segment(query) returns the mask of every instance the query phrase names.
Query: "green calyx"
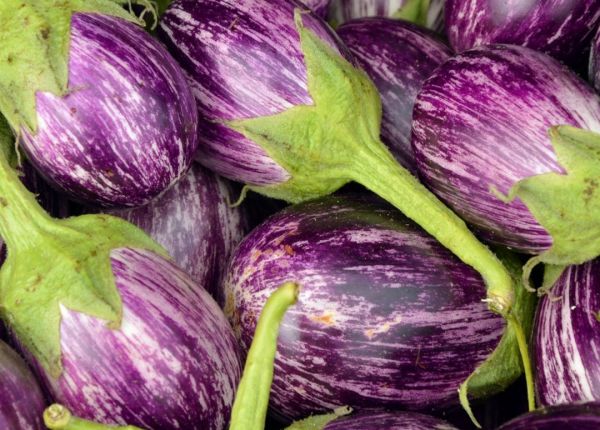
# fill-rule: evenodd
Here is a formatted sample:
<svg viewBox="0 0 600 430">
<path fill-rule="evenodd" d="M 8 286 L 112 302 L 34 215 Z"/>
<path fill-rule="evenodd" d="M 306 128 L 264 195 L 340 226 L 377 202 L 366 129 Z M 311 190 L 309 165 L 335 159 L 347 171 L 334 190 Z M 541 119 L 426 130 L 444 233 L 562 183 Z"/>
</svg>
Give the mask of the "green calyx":
<svg viewBox="0 0 600 430">
<path fill-rule="evenodd" d="M 427 22 L 428 14 L 430 6 L 430 0 L 408 0 L 401 8 L 392 15 L 393 18 L 405 20 L 416 24 L 422 26 L 426 26 Z"/>
<path fill-rule="evenodd" d="M 0 314 L 23 344 L 53 377 L 59 377 L 62 371 L 60 339 L 61 306 L 102 319 L 112 328 L 120 327 L 122 312 L 122 305 L 112 272 L 110 254 L 114 249 L 126 247 L 147 249 L 166 256 L 166 252 L 141 230 L 121 219 L 105 215 L 87 215 L 60 220 L 53 219 L 40 207 L 35 198 L 21 183 L 16 173 L 8 164 L 5 157 L 0 155 L 0 233 L 7 246 L 7 258 L 0 271 Z"/>
<path fill-rule="evenodd" d="M 134 426 L 118 426 L 106 425 L 97 423 L 72 416 L 71 412 L 66 408 L 59 404 L 53 404 L 44 410 L 43 418 L 45 426 L 50 430 L 142 430 Z"/>
<path fill-rule="evenodd" d="M 583 263 L 600 255 L 600 134 L 568 126 L 558 126 L 550 129 L 549 134 L 559 163 L 566 170 L 567 174 L 551 173 L 541 174 L 523 179 L 514 184 L 508 195 L 504 196 L 497 191 L 493 191 L 499 198 L 508 203 L 518 197 L 527 207 L 536 219 L 549 233 L 554 241 L 551 248 L 532 258 L 524 267 L 523 279 L 528 280 L 532 270 L 538 263 L 545 263 L 548 270 L 541 293 L 545 292 L 559 276 L 564 266 Z"/>
<path fill-rule="evenodd" d="M 459 390 L 459 398 L 461 404 L 476 426 L 481 428 L 470 407 L 469 396 L 473 398 L 485 398 L 504 390 L 512 383 L 525 371 L 529 405 L 530 410 L 534 410 L 534 391 L 532 371 L 528 352 L 521 349 L 527 347 L 525 340 L 529 338 L 532 329 L 537 297 L 529 293 L 521 284 L 521 261 L 507 251 L 498 248 L 497 252 L 504 264 L 510 271 L 517 286 L 516 290 L 515 303 L 511 313 L 507 318 L 507 324 L 503 335 L 497 347 L 488 358 L 479 366 L 475 370 L 461 386 Z"/>
<path fill-rule="evenodd" d="M 37 129 L 36 101 L 35 94 L 39 91 L 52 93 L 59 96 L 68 94 L 68 69 L 71 17 L 74 12 L 99 13 L 117 17 L 140 24 L 140 20 L 123 8 L 123 3 L 127 4 L 129 0 L 1 0 L 0 5 L 0 80 L 0 111 L 7 119 L 13 130 L 20 131 L 24 126 L 34 133 Z"/>
<path fill-rule="evenodd" d="M 264 306 L 259 318 L 250 349 L 249 349 L 244 370 L 236 395 L 231 415 L 230 430 L 260 430 L 264 429 L 273 377 L 275 356 L 280 325 L 288 308 L 297 302 L 300 287 L 295 283 L 286 282 L 271 294 Z"/>
<path fill-rule="evenodd" d="M 323 430 L 327 424 L 339 418 L 347 415 L 351 413 L 352 409 L 346 406 L 343 406 L 332 411 L 332 413 L 312 416 L 295 422 L 284 430 Z"/>
</svg>

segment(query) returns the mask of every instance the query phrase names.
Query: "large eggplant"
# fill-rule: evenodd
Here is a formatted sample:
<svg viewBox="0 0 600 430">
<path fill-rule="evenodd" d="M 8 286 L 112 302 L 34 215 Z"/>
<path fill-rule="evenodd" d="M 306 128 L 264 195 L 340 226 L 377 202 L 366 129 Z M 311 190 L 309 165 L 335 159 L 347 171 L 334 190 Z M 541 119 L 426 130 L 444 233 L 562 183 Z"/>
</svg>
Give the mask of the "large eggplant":
<svg viewBox="0 0 600 430">
<path fill-rule="evenodd" d="M 581 404 L 572 404 L 543 408 L 534 412 L 523 415 L 514 419 L 500 427 L 498 430 L 597 430 L 600 426 L 600 404 L 596 403 L 585 403 Z"/>
<path fill-rule="evenodd" d="M 600 322 L 600 260 L 597 259 L 581 265 L 568 267 L 556 283 L 548 295 L 543 298 L 538 307 L 534 329 L 534 351 L 537 397 L 541 405 L 552 405 L 582 401 L 600 401 L 600 333 L 598 329 Z"/>
<path fill-rule="evenodd" d="M 69 74 L 64 78 L 68 85 L 63 94 L 35 87 L 37 69 L 31 70 L 26 93 L 35 93 L 33 119 L 25 120 L 11 112 L 3 112 L 11 121 L 12 128 L 19 131 L 22 147 L 33 164 L 45 178 L 77 199 L 108 206 L 137 206 L 145 203 L 165 190 L 184 174 L 191 162 L 197 146 L 197 112 L 191 91 L 182 71 L 163 46 L 141 28 L 120 18 L 91 13 L 76 13 L 56 18 L 57 22 L 42 23 L 49 34 L 47 52 L 53 55 L 60 49 L 53 44 L 60 39 L 58 25 L 71 18 L 71 26 L 64 36 L 68 42 L 65 65 L 55 64 L 57 70 Z M 15 61 L 26 61 L 21 57 L 42 61 L 41 55 L 23 44 L 14 55 Z M 39 23 L 42 14 L 27 7 L 22 9 L 26 20 Z M 63 1 L 54 11 L 67 9 Z M 23 30 L 24 35 L 35 30 L 26 26 Z M 15 92 L 14 96 L 17 101 L 21 93 Z"/>
<path fill-rule="evenodd" d="M 309 428 L 317 430 L 377 430 L 381 429 L 390 430 L 457 430 L 455 427 L 440 419 L 430 416 L 412 412 L 391 412 L 374 410 L 350 415 L 337 417 L 335 412 L 326 416 L 317 416 L 306 419 L 293 424 L 285 430 L 300 430 Z M 315 424 L 312 428 L 309 424 Z"/>
<path fill-rule="evenodd" d="M 336 31 L 377 87 L 381 96 L 383 110 L 381 134 L 382 141 L 386 144 L 399 162 L 414 173 L 416 169 L 410 141 L 411 137 L 412 111 L 417 94 L 424 82 L 438 66 L 452 55 L 452 51 L 432 32 L 421 28 L 405 21 L 386 18 L 368 18 L 353 20 L 341 26 Z"/>
<path fill-rule="evenodd" d="M 564 61 L 579 63 L 585 58 L 589 44 L 600 22 L 600 0 L 528 0 L 447 0 L 445 20 L 447 35 L 452 48 L 459 52 L 481 45 L 496 43 L 520 45 L 544 52 Z"/>
<path fill-rule="evenodd" d="M 0 428 L 8 430 L 44 430 L 42 416 L 45 406 L 45 400 L 38 383 L 22 358 L 0 339 Z"/>
<path fill-rule="evenodd" d="M 574 139 L 568 128 L 557 128 L 549 135 L 550 127 L 568 125 L 598 132 L 600 128 L 600 99 L 586 83 L 551 57 L 527 48 L 507 45 L 493 45 L 467 51 L 447 61 L 426 81 L 417 98 L 413 114 L 413 147 L 420 176 L 424 183 L 467 221 L 476 227 L 487 240 L 528 253 L 548 252 L 551 245 L 559 243 L 561 237 L 548 231 L 555 221 L 552 215 L 563 213 L 564 224 L 575 218 L 586 219 L 581 213 L 594 194 L 585 191 L 585 185 L 570 191 L 557 191 L 538 200 L 535 194 L 528 198 L 525 187 L 518 186 L 519 181 L 553 179 L 557 176 L 543 175 L 553 172 L 562 175 L 575 167 L 559 160 L 557 151 Z M 580 238 L 586 238 L 587 227 L 579 228 L 567 228 L 567 234 L 580 233 Z M 509 202 L 506 198 L 507 193 L 518 198 Z M 583 181 L 597 181 L 593 176 Z M 583 249 L 585 245 L 578 243 L 577 247 Z"/>
<path fill-rule="evenodd" d="M 205 168 L 195 163 L 185 177 L 161 196 L 144 206 L 126 210 L 113 210 L 108 213 L 125 219 L 141 228 L 168 250 L 174 261 L 190 275 L 197 286 L 202 287 L 214 295 L 217 289 L 231 253 L 247 231 L 247 222 L 244 207 L 231 208 L 230 202 L 236 200 L 230 184 Z"/>
<path fill-rule="evenodd" d="M 278 415 L 288 419 L 296 419 L 344 405 L 360 408 L 388 406 L 425 409 L 458 401 L 457 389 L 497 346 L 504 330 L 502 319 L 486 311 L 484 285 L 478 274 L 458 260 L 413 224 L 378 202 L 354 196 L 326 198 L 293 206 L 270 218 L 244 239 L 234 254 L 224 288 L 225 310 L 245 350 L 250 345 L 258 314 L 268 296 L 284 281 L 296 281 L 301 287 L 299 302 L 286 315 L 281 328 L 270 405 Z M 507 366 L 495 388 L 504 386 L 519 374 L 518 353 L 514 350 L 506 356 L 516 360 Z M 489 394 L 489 386 L 482 390 Z"/>
</svg>

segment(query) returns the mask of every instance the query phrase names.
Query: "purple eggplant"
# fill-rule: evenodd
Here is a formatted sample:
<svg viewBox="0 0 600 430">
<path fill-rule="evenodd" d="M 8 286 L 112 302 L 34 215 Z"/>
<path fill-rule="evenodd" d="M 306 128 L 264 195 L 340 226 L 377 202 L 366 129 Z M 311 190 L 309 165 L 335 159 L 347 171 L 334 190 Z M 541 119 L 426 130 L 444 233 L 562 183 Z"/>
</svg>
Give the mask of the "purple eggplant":
<svg viewBox="0 0 600 430">
<path fill-rule="evenodd" d="M 357 408 L 400 407 L 423 409 L 458 402 L 457 389 L 497 346 L 504 330 L 503 319 L 486 311 L 484 284 L 477 273 L 462 263 L 417 227 L 387 207 L 364 198 L 344 196 L 326 198 L 293 206 L 270 218 L 244 239 L 234 254 L 224 286 L 224 308 L 245 350 L 250 344 L 260 310 L 268 297 L 283 281 L 296 281 L 301 289 L 299 301 L 287 314 L 281 327 L 270 406 L 278 416 L 287 419 L 297 419 L 344 405 Z M 497 387 L 503 386 L 519 374 L 518 353 L 514 351 L 516 369 L 507 364 Z"/>
<path fill-rule="evenodd" d="M 36 97 L 37 127 L 33 130 L 26 126 L 20 128 L 21 143 L 31 162 L 45 178 L 75 198 L 102 205 L 137 206 L 145 203 L 165 190 L 184 174 L 191 162 L 197 146 L 197 113 L 192 93 L 180 68 L 164 48 L 142 29 L 119 18 L 90 14 L 76 13 L 72 17 L 68 66 L 68 95 L 63 97 L 47 91 L 38 91 Z"/>
<path fill-rule="evenodd" d="M 584 403 L 582 404 L 573 404 L 563 405 L 545 408 L 520 416 L 501 426 L 498 430 L 597 430 L 600 426 L 600 404 L 596 403 Z"/>
<path fill-rule="evenodd" d="M 408 3 L 408 0 L 331 0 L 329 11 L 329 19 L 337 25 L 359 18 L 378 16 L 383 17 L 393 17 L 395 13 Z M 443 28 L 444 10 L 444 4 L 446 0 L 430 0 L 426 23 L 427 27 L 438 31 Z"/>
<path fill-rule="evenodd" d="M 303 4 L 307 6 L 317 15 L 325 19 L 327 16 L 330 0 L 301 0 Z"/>
<path fill-rule="evenodd" d="M 593 40 L 591 49 L 589 66 L 589 70 L 588 72 L 590 80 L 598 92 L 600 89 L 600 30 L 599 30 Z"/>
<path fill-rule="evenodd" d="M 437 67 L 452 55 L 451 51 L 434 33 L 402 20 L 394 20 L 386 18 L 368 18 L 350 21 L 337 29 L 338 34 L 377 87 L 381 96 L 383 110 L 381 136 L 382 140 L 390 149 L 400 164 L 415 173 L 416 169 L 410 141 L 411 137 L 412 110 L 417 94 L 423 83 Z"/>
<path fill-rule="evenodd" d="M 317 430 L 377 430 L 381 429 L 392 430 L 457 430 L 456 428 L 443 420 L 426 415 L 412 412 L 367 411 L 347 416 L 341 416 L 336 418 L 336 414 L 331 414 L 331 416 L 316 416 L 300 421 L 289 426 L 286 430 L 301 430 L 309 428 Z M 306 425 L 307 422 L 314 423 L 314 428 Z"/>
<path fill-rule="evenodd" d="M 44 430 L 42 416 L 45 406 L 45 400 L 38 383 L 22 358 L 0 339 L 0 428 L 8 430 Z"/>
<path fill-rule="evenodd" d="M 537 311 L 534 329 L 534 350 L 537 398 L 542 406 L 583 401 L 600 401 L 600 260 L 597 259 L 578 266 L 569 266 L 555 284 L 551 292 L 542 299 Z"/>
<path fill-rule="evenodd" d="M 230 202 L 235 200 L 233 191 L 227 182 L 195 162 L 187 175 L 165 193 L 145 206 L 127 210 L 113 210 L 108 213 L 121 217 L 144 230 L 159 243 L 164 246 L 177 264 L 189 274 L 197 286 L 201 286 L 214 296 L 231 253 L 247 231 L 247 221 L 242 207 L 231 208 Z"/>
<path fill-rule="evenodd" d="M 445 18 L 446 29 L 449 41 L 452 47 L 459 52 L 481 45 L 496 43 L 520 45 L 544 52 L 560 60 L 579 63 L 584 57 L 583 52 L 589 50 L 589 44 L 600 22 L 600 0 L 527 0 L 447 0 Z"/>
<path fill-rule="evenodd" d="M 554 240 L 520 198 L 508 203 L 496 193 L 492 192 L 494 188 L 505 195 L 521 180 L 550 172 L 564 174 L 565 170 L 558 160 L 548 131 L 551 127 L 565 124 L 600 132 L 600 99 L 586 83 L 555 60 L 546 55 L 527 48 L 507 45 L 496 45 L 472 49 L 455 57 L 445 63 L 426 81 L 417 98 L 413 113 L 413 135 L 412 142 L 420 177 L 428 187 L 468 222 L 477 228 L 486 240 L 525 252 L 535 254 L 549 249 Z"/>
</svg>

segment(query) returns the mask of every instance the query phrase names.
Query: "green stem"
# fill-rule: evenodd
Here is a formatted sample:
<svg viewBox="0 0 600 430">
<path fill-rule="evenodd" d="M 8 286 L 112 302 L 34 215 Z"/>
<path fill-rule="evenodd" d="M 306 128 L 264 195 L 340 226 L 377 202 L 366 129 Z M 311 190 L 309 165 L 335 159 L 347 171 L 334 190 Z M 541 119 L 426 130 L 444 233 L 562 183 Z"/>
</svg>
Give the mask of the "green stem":
<svg viewBox="0 0 600 430">
<path fill-rule="evenodd" d="M 515 333 L 521 356 L 525 377 L 527 391 L 528 405 L 529 411 L 535 410 L 535 403 L 534 382 L 532 368 L 528 350 L 527 340 L 521 324 L 515 315 L 511 313 L 507 318 L 508 325 L 511 325 Z"/>
<path fill-rule="evenodd" d="M 41 208 L 34 195 L 27 190 L 20 180 L 16 172 L 10 165 L 4 153 L 0 153 L 0 233 L 10 251 L 23 246 L 27 246 L 38 242 L 39 226 L 44 223 L 48 223 L 50 216 Z"/>
<path fill-rule="evenodd" d="M 405 169 L 399 165 L 382 143 L 378 145 L 363 145 L 364 150 L 353 159 L 353 179 L 365 186 L 392 204 L 408 217 L 413 220 L 465 263 L 471 266 L 481 274 L 487 286 L 487 301 L 491 310 L 505 317 L 510 313 L 514 300 L 513 282 L 509 273 L 499 259 L 471 233 L 465 223 Z"/>
<path fill-rule="evenodd" d="M 46 427 L 51 430 L 141 430 L 140 428 L 128 425 L 126 426 L 113 426 L 96 423 L 78 418 L 72 416 L 69 410 L 60 404 L 53 404 L 44 411 L 43 417 Z"/>
<path fill-rule="evenodd" d="M 264 430 L 274 367 L 274 361 L 276 352 L 279 327 L 287 309 L 296 302 L 299 292 L 299 286 L 292 282 L 287 282 L 277 289 L 268 299 L 261 313 L 250 349 L 248 353 L 243 375 L 238 388 L 234 404 L 229 430 Z"/>
</svg>

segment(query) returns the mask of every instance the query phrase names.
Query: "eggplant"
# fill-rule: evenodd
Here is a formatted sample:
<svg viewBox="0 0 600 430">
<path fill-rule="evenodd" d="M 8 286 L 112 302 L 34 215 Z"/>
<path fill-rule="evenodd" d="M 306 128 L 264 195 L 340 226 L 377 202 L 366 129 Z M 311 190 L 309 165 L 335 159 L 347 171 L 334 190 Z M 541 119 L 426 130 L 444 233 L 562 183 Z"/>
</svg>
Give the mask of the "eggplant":
<svg viewBox="0 0 600 430">
<path fill-rule="evenodd" d="M 600 22 L 600 0 L 582 0 L 578 1 L 564 0 L 552 1 L 544 0 L 516 1 L 496 0 L 447 0 L 445 18 L 447 36 L 452 47 L 459 52 L 481 45 L 494 44 L 511 44 L 523 46 L 546 53 L 562 61 L 578 64 L 584 58 L 592 38 Z"/>
<path fill-rule="evenodd" d="M 493 45 L 469 50 L 448 60 L 426 81 L 417 97 L 413 113 L 413 131 L 412 144 L 420 177 L 427 186 L 463 218 L 474 226 L 485 240 L 531 254 L 544 253 L 539 258 L 552 255 L 556 246 L 572 241 L 576 245 L 565 258 L 553 257 L 551 264 L 574 264 L 594 257 L 594 251 L 583 256 L 575 254 L 593 242 L 592 220 L 584 215 L 595 201 L 594 190 L 586 186 L 584 182 L 597 180 L 588 175 L 572 187 L 565 183 L 565 189 L 557 189 L 566 173 L 578 172 L 578 167 L 566 158 L 569 149 L 577 147 L 579 141 L 595 138 L 567 127 L 554 127 L 568 125 L 596 132 L 600 131 L 600 99 L 586 83 L 551 57 L 524 47 L 504 45 Z M 593 154 L 586 154 L 584 158 L 593 159 Z"/>
<path fill-rule="evenodd" d="M 45 406 L 45 400 L 41 389 L 30 370 L 21 357 L 0 339 L 0 428 L 4 429 L 25 430 L 44 430 L 42 416 Z"/>
<path fill-rule="evenodd" d="M 498 258 L 469 231 L 464 222 L 438 200 L 413 176 L 399 165 L 380 139 L 381 103 L 377 89 L 364 72 L 356 67 L 346 47 L 323 21 L 290 0 L 275 0 L 267 3 L 260 0 L 175 0 L 166 11 L 160 24 L 159 35 L 189 76 L 200 113 L 200 162 L 221 175 L 246 183 L 246 188 L 268 196 L 294 203 L 329 195 L 353 179 L 388 200 L 466 262 L 480 272 L 488 285 L 489 309 L 508 318 L 513 304 L 513 280 Z"/>
<path fill-rule="evenodd" d="M 223 298 L 225 311 L 244 350 L 250 345 L 258 314 L 266 299 L 283 281 L 296 281 L 301 287 L 300 298 L 295 307 L 289 310 L 281 326 L 271 397 L 271 408 L 276 415 L 285 420 L 297 419 L 344 405 L 360 409 L 378 407 L 399 407 L 422 410 L 458 402 L 457 388 L 493 353 L 505 331 L 503 319 L 486 310 L 484 285 L 479 275 L 456 258 L 412 223 L 379 202 L 355 196 L 325 198 L 293 206 L 273 216 L 247 236 L 234 253 L 224 285 Z M 480 396 L 505 386 L 520 373 L 518 353 L 513 339 L 503 344 L 513 349 L 506 353 L 503 368 L 475 390 Z M 478 384 L 471 379 L 470 388 Z M 487 372 L 480 370 L 479 378 Z"/>
<path fill-rule="evenodd" d="M 159 243 L 165 247 L 174 260 L 194 281 L 196 286 L 203 287 L 213 296 L 216 292 L 229 258 L 234 248 L 244 236 L 248 228 L 244 207 L 231 207 L 230 202 L 235 200 L 232 188 L 229 183 L 195 162 L 184 178 L 159 197 L 148 204 L 139 208 L 111 210 L 107 212 L 122 218 L 141 228 Z"/>
<path fill-rule="evenodd" d="M 593 40 L 590 55 L 589 68 L 588 72 L 589 78 L 596 90 L 600 92 L 600 29 L 596 34 Z"/>
<path fill-rule="evenodd" d="M 406 0 L 331 0 L 329 11 L 329 19 L 337 25 L 356 19 L 375 16 L 386 17 L 392 17 L 404 6 L 411 2 Z M 442 31 L 444 24 L 444 4 L 446 0 L 429 0 L 428 11 L 425 24 L 429 28 L 438 31 Z"/>
<path fill-rule="evenodd" d="M 302 3 L 309 7 L 315 14 L 324 19 L 327 17 L 330 0 L 302 0 Z"/>
<path fill-rule="evenodd" d="M 29 80 L 22 84 L 26 89 L 14 94 L 15 103 L 31 103 L 31 113 L 0 104 L 0 108 L 19 137 L 21 146 L 31 162 L 44 178 L 77 200 L 105 206 L 140 206 L 162 193 L 187 171 L 197 147 L 197 113 L 192 93 L 181 69 L 161 44 L 136 25 L 119 17 L 111 17 L 96 13 L 66 13 L 67 7 L 76 8 L 74 1 L 68 0 L 47 13 L 29 6 L 22 8 L 23 20 L 36 24 L 24 26 L 21 38 L 35 37 L 38 24 L 43 26 L 46 44 L 42 54 L 18 39 L 14 54 L 6 41 L 8 54 L 16 66 L 33 58 L 41 63 L 48 54 L 52 58 L 41 68 L 43 73 L 64 73 L 64 88 L 47 88 L 48 82 L 62 82 L 63 76 L 37 80 L 36 68 L 27 69 Z M 11 75 L 0 73 L 0 85 L 12 89 Z M 53 57 L 61 49 L 65 50 L 64 60 Z M 94 12 L 93 8 L 107 0 L 102 0 L 87 8 Z M 8 31 L 9 25 L 4 21 L 0 27 Z M 7 38 L 17 37 L 13 31 Z M 59 44 L 64 36 L 65 46 Z M 44 4 L 57 1 L 43 0 Z M 71 24 L 63 29 L 64 22 Z M 5 16 L 15 16 L 12 11 Z"/>
<path fill-rule="evenodd" d="M 556 406 L 545 408 L 520 416 L 501 426 L 498 430 L 597 430 L 600 426 L 600 404 L 596 403 L 583 403 L 581 404 L 571 404 Z"/>
<path fill-rule="evenodd" d="M 535 320 L 533 341 L 536 377 L 536 391 L 539 404 L 544 406 L 583 401 L 600 401 L 600 333 L 598 329 L 600 314 L 600 260 L 597 259 L 578 266 L 569 266 L 555 284 L 551 292 L 542 299 L 539 305 Z"/>
<path fill-rule="evenodd" d="M 318 416 L 308 418 L 290 426 L 285 430 L 301 430 L 309 428 L 316 430 L 376 430 L 380 429 L 393 430 L 457 430 L 455 427 L 440 419 L 430 416 L 412 412 L 396 412 L 378 411 L 374 410 L 355 414 L 348 416 L 343 416 L 337 417 L 335 413 L 328 417 Z M 313 427 L 306 426 L 308 422 L 315 423 Z"/>
<path fill-rule="evenodd" d="M 426 79 L 432 74 L 435 69 L 452 55 L 452 51 L 432 32 L 421 28 L 405 21 L 374 17 L 354 20 L 340 26 L 336 31 L 380 91 L 383 110 L 381 134 L 381 139 L 388 147 L 399 163 L 414 173 L 416 168 L 411 146 L 411 127 L 413 106 L 418 92 Z"/>
</svg>

